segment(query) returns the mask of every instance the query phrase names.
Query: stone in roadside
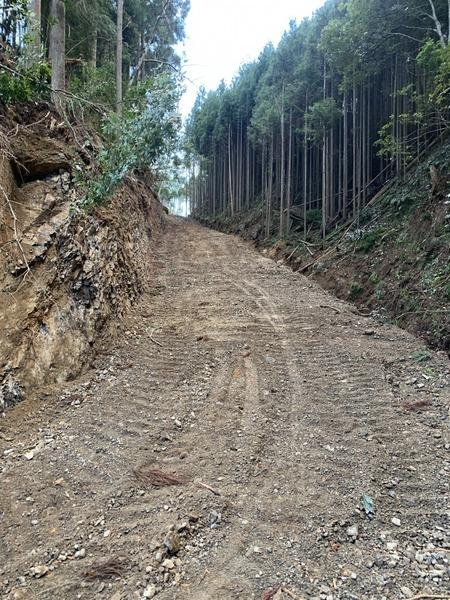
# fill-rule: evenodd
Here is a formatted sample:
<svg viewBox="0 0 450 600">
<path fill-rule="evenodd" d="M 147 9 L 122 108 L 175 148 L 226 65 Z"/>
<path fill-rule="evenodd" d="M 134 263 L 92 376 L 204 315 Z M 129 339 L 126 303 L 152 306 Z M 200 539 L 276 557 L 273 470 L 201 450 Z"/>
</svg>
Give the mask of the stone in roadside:
<svg viewBox="0 0 450 600">
<path fill-rule="evenodd" d="M 163 569 L 172 570 L 175 568 L 175 564 L 173 560 L 169 559 L 165 559 L 162 564 Z"/>
<path fill-rule="evenodd" d="M 149 599 L 154 598 L 154 597 L 156 594 L 156 588 L 154 584 L 149 584 L 144 591 L 143 596 L 143 598 Z"/>
<path fill-rule="evenodd" d="M 32 567 L 30 570 L 31 575 L 36 578 L 40 578 L 46 575 L 47 575 L 49 568 L 44 565 L 39 565 Z"/>
<path fill-rule="evenodd" d="M 176 554 L 180 549 L 181 545 L 179 536 L 175 533 L 174 532 L 169 532 L 164 540 L 164 546 L 166 547 L 169 554 L 172 555 Z"/>
<path fill-rule="evenodd" d="M 391 521 L 395 526 L 400 527 L 401 525 L 401 520 L 397 517 L 393 517 L 391 520 Z"/>
<path fill-rule="evenodd" d="M 355 539 L 358 537 L 359 533 L 359 529 L 357 524 L 355 524 L 347 528 L 346 532 L 348 536 Z"/>
</svg>

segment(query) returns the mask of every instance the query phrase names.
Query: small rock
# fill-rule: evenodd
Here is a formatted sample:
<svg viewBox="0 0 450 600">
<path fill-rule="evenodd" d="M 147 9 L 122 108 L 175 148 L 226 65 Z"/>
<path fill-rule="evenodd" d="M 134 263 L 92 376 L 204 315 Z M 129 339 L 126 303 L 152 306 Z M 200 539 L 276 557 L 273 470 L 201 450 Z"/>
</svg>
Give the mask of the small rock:
<svg viewBox="0 0 450 600">
<path fill-rule="evenodd" d="M 397 542 L 387 542 L 386 546 L 388 550 L 392 551 L 396 550 L 398 546 Z"/>
<path fill-rule="evenodd" d="M 218 512 L 214 510 L 212 510 L 209 516 L 209 520 L 211 528 L 216 528 L 218 527 L 220 522 L 221 522 L 221 513 Z"/>
<path fill-rule="evenodd" d="M 164 545 L 167 549 L 167 550 L 170 555 L 174 555 L 175 554 L 180 550 L 181 544 L 179 536 L 176 533 L 172 532 L 168 534 L 164 540 Z"/>
<path fill-rule="evenodd" d="M 149 584 L 144 591 L 143 596 L 143 598 L 149 599 L 154 598 L 154 597 L 156 594 L 156 588 L 154 584 Z"/>
<path fill-rule="evenodd" d="M 407 598 L 412 598 L 414 594 L 411 590 L 411 589 L 405 586 L 403 586 L 402 588 L 401 586 L 401 591 L 404 597 Z"/>
<path fill-rule="evenodd" d="M 167 550 L 165 548 L 163 549 L 158 549 L 155 555 L 155 561 L 159 563 L 163 560 L 165 555 L 167 554 Z"/>
<path fill-rule="evenodd" d="M 175 568 L 175 564 L 173 560 L 169 559 L 165 559 L 162 564 L 162 566 L 164 569 L 171 570 Z"/>
<path fill-rule="evenodd" d="M 358 537 L 359 533 L 359 529 L 357 524 L 355 524 L 347 528 L 346 532 L 348 536 L 355 539 Z"/>
<path fill-rule="evenodd" d="M 47 567 L 43 565 L 39 565 L 32 567 L 30 570 L 31 575 L 36 578 L 40 578 L 46 575 L 47 575 L 48 571 L 49 571 L 48 567 Z"/>
<path fill-rule="evenodd" d="M 395 517 L 394 516 L 391 520 L 391 521 L 395 526 L 400 527 L 401 525 L 401 520 L 399 518 Z"/>
<path fill-rule="evenodd" d="M 81 559 L 85 558 L 86 554 L 86 549 L 83 548 L 75 552 L 74 557 L 80 559 Z"/>
</svg>

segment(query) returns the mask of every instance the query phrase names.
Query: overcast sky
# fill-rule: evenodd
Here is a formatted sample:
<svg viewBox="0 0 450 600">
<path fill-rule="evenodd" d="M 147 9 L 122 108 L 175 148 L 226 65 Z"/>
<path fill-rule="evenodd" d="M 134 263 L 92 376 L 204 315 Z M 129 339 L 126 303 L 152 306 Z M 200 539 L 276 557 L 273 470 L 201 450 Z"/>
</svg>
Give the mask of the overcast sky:
<svg viewBox="0 0 450 600">
<path fill-rule="evenodd" d="M 303 17 L 311 15 L 314 10 L 324 4 L 324 0 L 191 0 L 191 10 L 186 23 L 186 31 L 187 35 L 184 49 L 186 60 L 186 74 L 189 79 L 186 92 L 182 100 L 181 107 L 184 117 L 188 114 L 194 102 L 198 88 L 203 85 L 208 89 L 216 88 L 222 78 L 229 83 L 241 64 L 256 58 L 268 41 L 278 44 L 283 33 L 289 26 L 289 21 L 293 19 L 300 21 Z"/>
</svg>

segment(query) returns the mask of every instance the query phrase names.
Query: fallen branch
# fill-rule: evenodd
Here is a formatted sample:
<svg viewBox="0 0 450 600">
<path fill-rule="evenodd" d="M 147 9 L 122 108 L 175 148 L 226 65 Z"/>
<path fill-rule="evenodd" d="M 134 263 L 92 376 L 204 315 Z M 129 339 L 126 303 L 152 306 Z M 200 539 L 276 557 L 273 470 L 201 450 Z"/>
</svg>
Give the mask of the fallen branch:
<svg viewBox="0 0 450 600">
<path fill-rule="evenodd" d="M 321 305 L 323 304 L 319 305 L 320 308 L 329 309 L 333 311 L 337 314 L 341 314 L 341 311 L 338 309 L 334 307 L 327 305 Z"/>
<path fill-rule="evenodd" d="M 213 493 L 213 494 L 217 496 L 221 496 L 221 493 L 217 490 L 206 484 L 202 482 L 198 482 L 197 485 Z"/>
<path fill-rule="evenodd" d="M 163 346 L 160 342 L 156 340 L 152 337 L 156 330 L 158 329 L 154 329 L 150 334 L 149 337 L 150 341 L 154 343 L 156 345 L 162 348 Z"/>
</svg>

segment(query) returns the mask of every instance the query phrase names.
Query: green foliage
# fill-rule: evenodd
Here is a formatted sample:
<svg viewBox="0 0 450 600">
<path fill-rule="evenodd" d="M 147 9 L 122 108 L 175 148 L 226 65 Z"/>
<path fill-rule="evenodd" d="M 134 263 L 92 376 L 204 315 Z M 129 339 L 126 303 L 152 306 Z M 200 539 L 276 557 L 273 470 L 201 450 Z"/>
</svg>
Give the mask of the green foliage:
<svg viewBox="0 0 450 600">
<path fill-rule="evenodd" d="M 316 209 L 312 210 L 308 210 L 306 214 L 307 225 L 321 226 L 322 222 L 322 214 L 320 210 Z"/>
<path fill-rule="evenodd" d="M 447 283 L 444 287 L 444 297 L 446 300 L 450 301 L 450 283 Z"/>
<path fill-rule="evenodd" d="M 85 182 L 86 192 L 82 204 L 86 207 L 100 204 L 112 195 L 131 171 L 151 168 L 155 176 L 162 175 L 171 164 L 170 158 L 175 148 L 180 122 L 179 116 L 176 112 L 180 93 L 178 81 L 168 75 L 164 74 L 148 80 L 133 90 L 133 102 L 120 117 L 112 114 L 105 118 L 102 124 L 102 132 L 106 142 L 98 157 L 99 166 L 97 172 Z"/>
<path fill-rule="evenodd" d="M 423 363 L 427 362 L 432 359 L 431 358 L 431 353 L 425 350 L 419 350 L 421 351 L 414 352 L 411 357 L 415 362 L 419 363 Z"/>
<path fill-rule="evenodd" d="M 84 64 L 79 71 L 70 78 L 68 88 L 70 92 L 88 101 L 103 105 L 105 107 L 113 108 L 116 91 L 115 72 L 115 64 L 111 62 L 96 68 L 88 64 Z"/>
<path fill-rule="evenodd" d="M 329 130 L 337 121 L 342 114 L 337 106 L 334 98 L 328 98 L 317 101 L 309 108 L 307 117 L 308 127 L 316 139 L 321 139 L 324 130 Z"/>
<path fill-rule="evenodd" d="M 362 293 L 363 289 L 362 285 L 358 282 L 352 282 L 349 289 L 349 298 L 350 300 L 354 300 L 359 297 Z"/>
<path fill-rule="evenodd" d="M 384 233 L 384 229 L 375 229 L 364 234 L 358 242 L 357 247 L 358 250 L 365 253 L 369 253 L 373 248 Z"/>
<path fill-rule="evenodd" d="M 0 104 L 13 104 L 17 102 L 27 102 L 48 97 L 50 69 L 48 64 L 42 61 L 29 66 L 18 66 L 16 72 L 12 73 L 6 70 L 1 70 L 0 75 Z"/>
</svg>

